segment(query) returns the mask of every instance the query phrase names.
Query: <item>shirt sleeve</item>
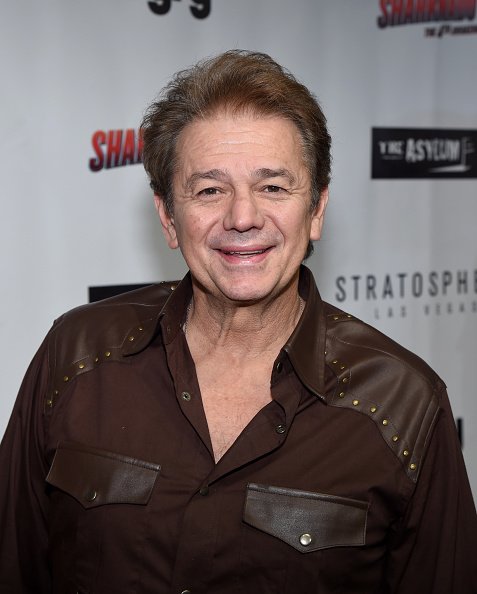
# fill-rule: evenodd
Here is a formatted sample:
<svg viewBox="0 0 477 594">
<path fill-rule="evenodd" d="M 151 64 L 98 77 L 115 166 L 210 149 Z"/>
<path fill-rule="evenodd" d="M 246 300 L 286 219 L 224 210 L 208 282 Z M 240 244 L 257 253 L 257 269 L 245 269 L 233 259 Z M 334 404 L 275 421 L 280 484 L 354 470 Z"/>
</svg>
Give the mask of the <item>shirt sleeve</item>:
<svg viewBox="0 0 477 594">
<path fill-rule="evenodd" d="M 477 550 L 477 518 L 474 503 L 452 414 L 446 392 L 441 390 L 441 405 L 416 487 L 407 507 L 406 513 L 390 534 L 390 549 L 385 580 L 385 594 L 477 594 L 477 564 L 475 554 Z"/>
<path fill-rule="evenodd" d="M 48 537 L 47 525 L 48 505 L 45 478 L 48 470 L 44 455 L 44 445 L 45 441 L 43 409 L 48 381 L 48 360 L 45 340 L 32 362 L 25 376 L 8 425 L 0 447 L 0 467 L 1 471 L 0 492 L 0 590 L 3 594 L 50 594 L 51 588 L 47 559 Z"/>
</svg>

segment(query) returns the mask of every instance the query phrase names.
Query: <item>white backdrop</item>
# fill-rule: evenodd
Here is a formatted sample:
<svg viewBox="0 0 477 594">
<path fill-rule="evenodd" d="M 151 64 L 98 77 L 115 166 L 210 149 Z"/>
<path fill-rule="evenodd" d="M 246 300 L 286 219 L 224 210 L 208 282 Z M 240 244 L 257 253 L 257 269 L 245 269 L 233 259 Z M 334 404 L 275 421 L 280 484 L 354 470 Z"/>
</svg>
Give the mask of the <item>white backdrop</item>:
<svg viewBox="0 0 477 594">
<path fill-rule="evenodd" d="M 87 301 L 89 286 L 141 283 L 181 277 L 185 269 L 178 254 L 169 252 L 163 242 L 144 171 L 127 148 L 124 166 L 103 168 L 100 157 L 108 146 L 96 143 L 113 131 L 137 130 L 144 109 L 174 72 L 205 56 L 233 47 L 269 52 L 315 92 L 328 117 L 333 143 L 333 179 L 325 234 L 309 264 L 326 299 L 373 324 L 426 359 L 447 382 L 455 415 L 463 420 L 464 450 L 473 489 L 477 493 L 477 393 L 473 374 L 477 350 L 477 188 L 475 168 L 466 173 L 474 177 L 448 179 L 438 173 L 432 178 L 371 179 L 372 128 L 424 128 L 426 139 L 434 129 L 461 129 L 471 160 L 477 126 L 477 24 L 474 1 L 448 2 L 447 12 L 417 13 L 417 3 L 371 0 L 158 0 L 149 3 L 145 0 L 26 0 L 3 2 L 0 11 L 1 111 L 0 161 L 2 174 L 0 252 L 1 314 L 0 435 L 4 430 L 22 375 L 53 319 L 65 310 Z M 378 20 L 397 12 L 399 4 L 409 7 L 407 23 L 379 27 Z M 99 171 L 89 169 L 92 159 Z"/>
</svg>

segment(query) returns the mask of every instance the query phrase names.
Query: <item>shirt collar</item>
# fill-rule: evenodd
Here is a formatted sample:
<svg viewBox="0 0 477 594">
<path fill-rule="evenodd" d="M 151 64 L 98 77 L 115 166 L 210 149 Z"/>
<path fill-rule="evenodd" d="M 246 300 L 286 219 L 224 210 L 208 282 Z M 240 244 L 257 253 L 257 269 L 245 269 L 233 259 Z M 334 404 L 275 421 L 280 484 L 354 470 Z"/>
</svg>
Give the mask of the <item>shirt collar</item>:
<svg viewBox="0 0 477 594">
<path fill-rule="evenodd" d="M 286 352 L 295 372 L 306 387 L 317 396 L 324 400 L 325 390 L 325 360 L 326 318 L 323 304 L 311 271 L 304 265 L 300 267 L 299 289 L 300 295 L 305 301 L 304 311 L 295 329 L 281 350 Z M 172 342 L 181 328 L 186 316 L 187 308 L 192 297 L 192 285 L 190 271 L 177 286 L 162 309 L 160 323 L 163 339 L 166 344 Z"/>
<path fill-rule="evenodd" d="M 326 337 L 326 318 L 323 304 L 311 271 L 307 267 L 302 265 L 300 269 L 299 292 L 305 303 L 304 311 L 295 329 L 282 349 L 287 353 L 296 373 L 304 385 L 316 395 L 325 400 L 325 359 Z"/>
<path fill-rule="evenodd" d="M 177 334 L 181 329 L 186 317 L 188 307 L 192 298 L 192 282 L 190 272 L 188 272 L 184 278 L 179 282 L 166 302 L 160 314 L 160 326 L 164 343 L 168 344 L 174 340 Z"/>
</svg>

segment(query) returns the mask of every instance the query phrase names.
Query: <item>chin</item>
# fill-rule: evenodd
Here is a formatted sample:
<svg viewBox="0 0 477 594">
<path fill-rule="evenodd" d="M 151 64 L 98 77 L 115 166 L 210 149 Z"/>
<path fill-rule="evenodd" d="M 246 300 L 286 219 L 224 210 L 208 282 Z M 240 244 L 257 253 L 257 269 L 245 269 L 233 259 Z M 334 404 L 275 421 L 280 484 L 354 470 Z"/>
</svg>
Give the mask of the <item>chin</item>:
<svg viewBox="0 0 477 594">
<path fill-rule="evenodd" d="M 255 302 L 265 298 L 272 293 L 272 288 L 260 287 L 255 283 L 252 284 L 248 283 L 241 286 L 239 283 L 231 283 L 231 285 L 223 286 L 218 285 L 218 288 L 225 297 L 232 301 L 245 303 Z"/>
</svg>

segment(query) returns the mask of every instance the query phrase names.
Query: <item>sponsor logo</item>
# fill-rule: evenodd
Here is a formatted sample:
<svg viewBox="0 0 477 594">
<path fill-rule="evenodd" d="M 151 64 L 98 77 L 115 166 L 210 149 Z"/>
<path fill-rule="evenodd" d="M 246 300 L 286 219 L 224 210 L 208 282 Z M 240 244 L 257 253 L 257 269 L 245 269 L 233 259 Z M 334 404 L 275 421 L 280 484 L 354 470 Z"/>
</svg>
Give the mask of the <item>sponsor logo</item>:
<svg viewBox="0 0 477 594">
<path fill-rule="evenodd" d="M 393 128 L 372 128 L 372 179 L 413 178 L 477 178 L 477 154 L 475 150 L 477 143 L 477 130 L 447 129 Z"/>
<path fill-rule="evenodd" d="M 142 162 L 142 139 L 139 130 L 129 129 L 123 130 L 122 129 L 105 131 L 101 130 L 96 131 L 92 136 L 92 148 L 95 156 L 89 159 L 89 167 L 91 171 L 96 172 L 106 169 L 128 165 L 137 164 Z"/>
<path fill-rule="evenodd" d="M 444 23 L 441 25 L 426 27 L 424 33 L 426 37 L 441 37 L 445 35 L 457 35 L 473 33 L 477 33 L 477 25 L 462 24 L 454 25 L 450 21 L 458 21 L 462 23 L 475 20 L 477 0 L 379 0 L 380 14 L 377 18 L 377 26 L 382 29 L 389 27 L 427 23 Z"/>
<path fill-rule="evenodd" d="M 191 0 L 189 8 L 192 15 L 198 19 L 203 19 L 209 16 L 211 9 L 211 0 Z M 147 3 L 150 10 L 157 15 L 165 15 L 171 10 L 172 0 L 154 0 Z M 177 2 L 182 0 L 173 0 Z"/>
<path fill-rule="evenodd" d="M 383 28 L 390 26 L 395 26 L 437 21 L 439 22 L 452 21 L 473 20 L 476 13 L 476 4 L 477 0 L 380 0 L 380 5 L 381 13 L 377 20 L 378 27 Z"/>
<path fill-rule="evenodd" d="M 414 304 L 419 306 L 425 317 L 477 313 L 477 269 L 461 269 L 451 270 L 439 270 L 386 273 L 380 275 L 374 274 L 354 274 L 347 276 L 338 276 L 335 280 L 335 288 L 334 299 L 346 310 L 346 303 L 356 302 L 369 304 L 369 316 L 376 320 L 394 318 L 406 318 L 411 308 L 415 310 Z"/>
</svg>

